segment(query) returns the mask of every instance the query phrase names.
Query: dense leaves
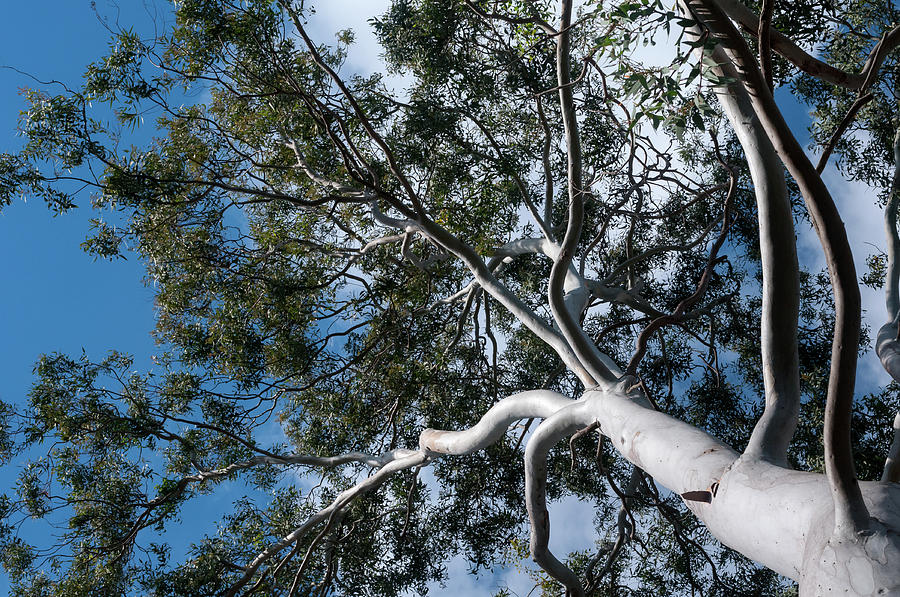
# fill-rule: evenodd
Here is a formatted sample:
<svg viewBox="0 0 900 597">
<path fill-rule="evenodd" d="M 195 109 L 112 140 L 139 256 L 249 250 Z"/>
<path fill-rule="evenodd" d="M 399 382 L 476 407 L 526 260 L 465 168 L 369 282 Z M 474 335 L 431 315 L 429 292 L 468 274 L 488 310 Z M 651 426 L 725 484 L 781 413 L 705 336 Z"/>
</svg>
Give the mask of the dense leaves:
<svg viewBox="0 0 900 597">
<path fill-rule="evenodd" d="M 522 454 L 532 422 L 523 421 L 487 450 L 406 470 L 325 517 L 258 569 L 250 564 L 373 471 L 360 462 L 322 468 L 289 458 L 416 448 L 421 430 L 470 428 L 498 399 L 521 390 L 547 387 L 575 397 L 583 384 L 509 306 L 520 305 L 550 329 L 546 287 L 552 261 L 538 252 L 513 252 L 512 240 L 562 236 L 567 219 L 567 156 L 556 89 L 555 2 L 397 0 L 373 22 L 388 73 L 403 78 L 395 90 L 382 74 L 363 76 L 344 67 L 354 36 L 342 31 L 330 46 L 307 42 L 317 22 L 309 2 L 183 0 L 171 6 L 172 24 L 149 42 L 128 29 L 117 32 L 107 55 L 89 66 L 81 86 L 58 95 L 30 90 L 22 117 L 23 151 L 0 157 L 0 203 L 27 192 L 63 212 L 88 198 L 100 213 L 83 248 L 105 259 L 136 251 L 156 292 L 158 355 L 152 371 L 138 372 L 127 355 L 46 355 L 37 366 L 35 386 L 17 414 L 0 404 L 0 455 L 18 452 L 19 482 L 0 502 L 0 558 L 19 595 L 214 595 L 236 588 L 261 594 L 384 595 L 423 593 L 446 577 L 446 561 L 459 553 L 476 572 L 521 565 L 548 596 L 559 588 L 526 564 Z M 741 150 L 720 114 L 712 88 L 729 83 L 713 74 L 708 39 L 686 40 L 681 31 L 694 24 L 655 0 L 583 3 L 574 27 L 571 69 L 590 196 L 573 268 L 598 285 L 582 325 L 602 350 L 624 367 L 643 328 L 693 295 L 708 266 L 708 283 L 691 313 L 650 334 L 636 372 L 656 406 L 743 449 L 763 404 L 758 328 L 761 280 L 755 201 Z M 790 583 L 717 543 L 674 497 L 647 480 L 631 491 L 634 540 L 606 566 L 631 466 L 592 435 L 550 453 L 548 494 L 554 499 L 580 499 L 596 506 L 597 546 L 574 546 L 568 564 L 591 581 L 596 595 L 654 594 L 791 595 Z M 791 459 L 802 468 L 822 469 L 821 427 L 833 318 L 828 278 L 813 270 L 803 275 L 800 352 L 804 408 Z M 776 14 L 775 25 L 802 44 L 823 44 L 826 59 L 857 68 L 877 34 L 897 19 L 879 3 L 808 1 Z M 891 157 L 896 66 L 889 60 L 868 104 L 837 149 L 843 171 L 880 188 Z M 859 476 L 874 479 L 899 394 L 893 386 L 859 400 L 856 425 Z M 824 144 L 854 96 L 778 64 L 777 79 L 815 106 L 812 143 Z M 224 484 L 232 488 L 218 524 L 191 530 L 188 547 L 168 541 Z M 473 281 L 474 262 L 496 278 L 508 297 L 484 292 Z M 49 539 L 31 531 L 32 517 L 55 528 Z M 885 266 L 875 259 L 867 283 L 878 287 Z M 646 54 L 656 45 L 669 47 L 662 65 Z M 807 217 L 794 196 L 796 221 Z M 710 258 L 716 236 L 725 244 Z"/>
</svg>

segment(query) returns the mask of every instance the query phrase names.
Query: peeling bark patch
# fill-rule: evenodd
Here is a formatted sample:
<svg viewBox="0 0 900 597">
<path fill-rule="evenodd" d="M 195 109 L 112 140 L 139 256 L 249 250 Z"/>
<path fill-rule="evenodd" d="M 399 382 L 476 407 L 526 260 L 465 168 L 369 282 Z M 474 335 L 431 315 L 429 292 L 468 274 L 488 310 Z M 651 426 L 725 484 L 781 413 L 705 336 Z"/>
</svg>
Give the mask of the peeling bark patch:
<svg viewBox="0 0 900 597">
<path fill-rule="evenodd" d="M 856 556 L 850 558 L 847 565 L 852 588 L 861 595 L 868 595 L 873 593 L 875 589 L 875 581 L 873 568 L 871 564 L 866 558 Z"/>
<path fill-rule="evenodd" d="M 683 499 L 686 500 L 699 502 L 712 503 L 713 494 L 712 492 L 703 490 L 705 491 L 690 491 L 680 494 Z"/>
</svg>

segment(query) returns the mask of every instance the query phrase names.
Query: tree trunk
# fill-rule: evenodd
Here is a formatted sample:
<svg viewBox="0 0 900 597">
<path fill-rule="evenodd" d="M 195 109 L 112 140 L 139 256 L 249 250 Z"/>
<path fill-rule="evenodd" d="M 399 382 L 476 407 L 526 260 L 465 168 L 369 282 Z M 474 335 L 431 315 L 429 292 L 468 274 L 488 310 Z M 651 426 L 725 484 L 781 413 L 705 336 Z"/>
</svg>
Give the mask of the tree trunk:
<svg viewBox="0 0 900 597">
<path fill-rule="evenodd" d="M 801 596 L 838 594 L 845 595 L 900 595 L 900 484 L 889 482 L 863 482 L 860 487 L 872 518 L 870 529 L 852 538 L 833 538 L 833 504 L 825 475 L 793 470 L 738 453 L 710 435 L 675 418 L 647 407 L 639 391 L 626 392 L 619 390 L 587 392 L 582 399 L 593 404 L 586 425 L 595 421 L 624 457 L 651 475 L 658 483 L 679 494 L 707 490 L 710 502 L 685 500 L 688 507 L 722 543 L 777 572 L 799 582 Z"/>
</svg>

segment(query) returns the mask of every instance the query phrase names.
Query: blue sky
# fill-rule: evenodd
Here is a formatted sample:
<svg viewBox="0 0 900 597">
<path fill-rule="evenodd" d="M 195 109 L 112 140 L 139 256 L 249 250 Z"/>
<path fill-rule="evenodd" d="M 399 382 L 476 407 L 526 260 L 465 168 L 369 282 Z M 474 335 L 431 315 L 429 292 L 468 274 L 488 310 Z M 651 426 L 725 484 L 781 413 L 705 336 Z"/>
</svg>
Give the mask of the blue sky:
<svg viewBox="0 0 900 597">
<path fill-rule="evenodd" d="M 0 347 L 3 375 L 0 379 L 0 400 L 19 402 L 30 385 L 32 365 L 40 353 L 53 351 L 101 353 L 113 347 L 145 358 L 153 348 L 149 333 L 153 325 L 153 295 L 142 283 L 143 268 L 134 257 L 114 262 L 95 261 L 79 249 L 88 229 L 89 209 L 80 209 L 54 217 L 39 198 L 15 202 L 0 213 L 0 252 L 3 256 L 3 290 L 0 295 L 0 337 L 7 339 Z M 104 53 L 108 37 L 86 0 L 43 0 L 39 2 L 9 3 L 0 25 L 0 63 L 31 73 L 40 79 L 76 82 L 90 60 Z M 37 83 L 13 70 L 0 70 L 0 151 L 13 152 L 22 141 L 16 134 L 17 115 L 24 105 L 18 90 Z M 87 195 L 79 203 L 90 203 Z"/>
<path fill-rule="evenodd" d="M 142 284 L 143 268 L 135 258 L 113 262 L 95 261 L 78 248 L 86 235 L 89 210 L 77 210 L 53 218 L 40 199 L 15 202 L 0 213 L 0 254 L 3 258 L 0 310 L 0 400 L 17 404 L 23 403 L 33 378 L 31 369 L 41 353 L 57 351 L 78 355 L 83 349 L 96 358 L 113 348 L 136 355 L 138 365 L 146 365 L 154 346 L 150 334 L 153 324 L 153 292 Z M 33 2 L 6 2 L 0 25 L 0 65 L 17 68 L 41 79 L 76 83 L 88 62 L 104 53 L 109 36 L 101 25 L 88 0 L 41 0 Z M 16 133 L 17 115 L 24 105 L 18 91 L 24 86 L 38 86 L 32 79 L 8 69 L 0 70 L 0 152 L 14 152 L 21 142 Z M 15 483 L 16 470 L 7 467 L 0 470 L 0 493 Z M 140 11 L 122 15 L 122 19 L 147 20 L 140 2 L 123 2 Z M 113 5 L 100 0 L 98 10 L 114 19 L 118 12 Z M 0 572 L 0 594 L 8 592 L 8 580 Z"/>
</svg>

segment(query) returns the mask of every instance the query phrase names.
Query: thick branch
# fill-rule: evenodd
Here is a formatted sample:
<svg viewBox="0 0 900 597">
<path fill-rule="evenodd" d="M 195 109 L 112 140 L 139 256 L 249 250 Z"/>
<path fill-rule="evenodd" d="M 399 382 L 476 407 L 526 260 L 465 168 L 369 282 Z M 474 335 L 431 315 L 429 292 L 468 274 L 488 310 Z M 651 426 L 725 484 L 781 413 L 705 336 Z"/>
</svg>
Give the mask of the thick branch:
<svg viewBox="0 0 900 597">
<path fill-rule="evenodd" d="M 888 265 L 885 296 L 887 313 L 890 320 L 896 320 L 900 311 L 900 271 L 900 236 L 897 229 L 897 216 L 900 205 L 900 128 L 894 137 L 894 145 L 893 149 L 895 166 L 890 195 L 885 212 L 885 229 L 888 242 L 887 252 L 888 256 Z"/>
<path fill-rule="evenodd" d="M 894 432 L 892 442 L 884 468 L 881 480 L 887 482 L 900 483 L 900 412 L 898 412 L 893 423 L 893 430 Z"/>
<path fill-rule="evenodd" d="M 760 238 L 761 267 L 763 276 L 762 301 L 762 316 L 760 324 L 761 351 L 765 397 L 765 411 L 755 427 L 745 454 L 787 466 L 787 450 L 797 425 L 800 399 L 798 343 L 797 331 L 799 312 L 799 271 L 792 211 L 787 193 L 784 169 L 768 136 L 754 110 L 746 90 L 736 83 L 724 88 L 717 88 L 717 95 L 746 155 L 757 201 Z M 718 49 L 713 56 L 722 75 L 737 80 L 737 73 Z"/>
<path fill-rule="evenodd" d="M 462 431 L 447 431 L 427 429 L 420 434 L 420 449 L 430 453 L 462 455 L 476 451 L 494 443 L 504 435 L 509 425 L 519 420 L 529 418 L 546 418 L 563 408 L 574 403 L 573 399 L 549 390 L 534 390 L 513 395 L 502 400 L 489 409 L 477 424 L 470 428 Z"/>
<path fill-rule="evenodd" d="M 591 415 L 588 402 L 578 401 L 552 415 L 539 425 L 527 444 L 525 455 L 525 497 L 531 527 L 530 538 L 530 549 L 532 557 L 544 570 L 567 587 L 569 595 L 580 597 L 585 594 L 579 578 L 564 564 L 557 559 L 549 549 L 550 524 L 546 501 L 547 455 L 550 449 L 565 437 L 569 436 L 590 423 Z"/>
<path fill-rule="evenodd" d="M 816 585 L 822 547 L 841 545 L 840 541 L 831 542 L 834 510 L 829 482 L 824 475 L 790 470 L 762 460 L 741 458 L 729 447 L 703 431 L 652 408 L 645 397 L 625 378 L 611 390 L 587 391 L 580 401 L 591 414 L 583 424 L 599 423 L 600 430 L 629 462 L 641 468 L 659 484 L 682 496 L 687 506 L 721 542 L 769 568 L 801 582 L 801 595 L 823 595 L 828 585 Z M 860 569 L 857 578 L 872 583 L 874 570 L 875 587 L 896 587 L 896 567 L 893 559 L 900 553 L 895 534 L 888 534 L 886 539 L 872 539 L 870 554 L 881 554 L 874 558 L 854 552 L 873 562 L 873 568 Z M 900 523 L 900 489 L 891 483 L 863 483 L 867 504 L 877 518 L 892 529 Z M 831 573 L 853 578 L 856 572 L 837 569 L 825 562 Z M 706 497 L 701 502 L 690 498 L 701 495 Z M 842 581 L 830 576 L 833 585 Z M 855 594 L 848 586 L 846 594 Z M 844 566 L 849 558 L 838 564 Z"/>
<path fill-rule="evenodd" d="M 887 273 L 885 283 L 885 299 L 888 322 L 879 329 L 876 341 L 876 353 L 885 369 L 895 381 L 900 381 L 900 341 L 898 341 L 898 325 L 900 325 L 900 280 L 900 236 L 897 229 L 897 217 L 900 204 L 900 130 L 899 128 L 894 140 L 894 151 L 895 169 L 889 198 L 885 211 L 884 222 L 887 245 Z"/>
<path fill-rule="evenodd" d="M 871 82 L 883 63 L 886 56 L 900 44 L 900 26 L 885 33 L 880 41 L 872 50 L 863 67 L 859 73 L 852 73 L 837 68 L 817 59 L 798 46 L 789 38 L 770 26 L 769 31 L 772 49 L 803 71 L 810 75 L 839 86 L 851 89 L 865 89 Z M 761 18 L 744 5 L 741 0 L 717 0 L 718 7 L 738 23 L 744 31 L 754 36 L 759 35 Z"/>
</svg>

